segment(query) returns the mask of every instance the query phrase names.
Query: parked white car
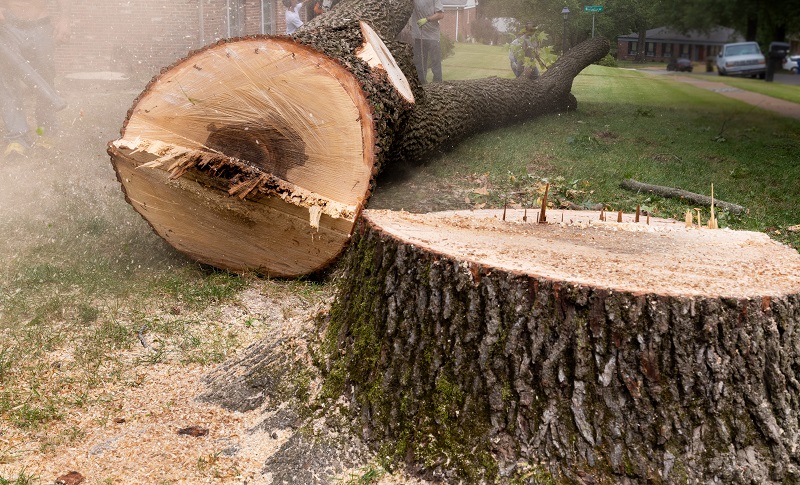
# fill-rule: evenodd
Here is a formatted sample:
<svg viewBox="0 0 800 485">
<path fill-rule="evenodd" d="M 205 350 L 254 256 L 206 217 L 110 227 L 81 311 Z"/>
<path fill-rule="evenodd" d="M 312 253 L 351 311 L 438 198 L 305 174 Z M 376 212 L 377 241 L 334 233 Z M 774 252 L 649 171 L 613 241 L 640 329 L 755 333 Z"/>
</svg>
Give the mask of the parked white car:
<svg viewBox="0 0 800 485">
<path fill-rule="evenodd" d="M 785 57 L 782 66 L 784 70 L 790 71 L 793 73 L 797 73 L 800 62 L 800 55 L 789 55 Z"/>
<path fill-rule="evenodd" d="M 725 44 L 718 55 L 716 61 L 718 74 L 722 76 L 729 75 L 746 76 L 764 78 L 766 73 L 766 60 L 760 49 L 759 45 L 755 42 L 742 42 L 738 43 Z"/>
</svg>

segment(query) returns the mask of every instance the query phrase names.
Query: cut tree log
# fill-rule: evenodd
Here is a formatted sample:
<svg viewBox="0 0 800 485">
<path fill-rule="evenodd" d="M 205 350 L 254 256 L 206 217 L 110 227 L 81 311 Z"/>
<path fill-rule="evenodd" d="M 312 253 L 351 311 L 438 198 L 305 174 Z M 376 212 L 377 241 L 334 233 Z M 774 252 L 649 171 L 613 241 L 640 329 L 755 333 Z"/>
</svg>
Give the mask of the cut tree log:
<svg viewBox="0 0 800 485">
<path fill-rule="evenodd" d="M 471 483 L 536 476 L 544 483 L 797 483 L 800 478 L 800 381 L 796 375 L 800 360 L 800 254 L 755 232 L 686 228 L 683 222 L 651 218 L 649 225 L 625 214 L 622 223 L 599 221 L 599 213 L 547 210 L 548 224 L 537 224 L 534 215 L 523 223 L 523 211 L 507 211 L 505 223 L 500 210 L 422 214 L 365 210 L 342 263 L 341 285 L 326 324 L 327 385 L 349 396 L 367 438 L 384 451 L 390 450 L 438 477 L 455 468 Z"/>
<path fill-rule="evenodd" d="M 110 143 L 108 150 L 128 201 L 169 244 L 198 261 L 236 272 L 255 271 L 273 276 L 298 276 L 322 270 L 338 257 L 349 240 L 355 221 L 370 196 L 375 175 L 386 162 L 418 158 L 478 130 L 575 107 L 575 99 L 570 93 L 572 79 L 585 67 L 607 53 L 608 42 L 598 38 L 574 49 L 537 80 L 517 79 L 434 84 L 424 90 L 417 84 L 408 47 L 392 41 L 407 22 L 413 4 L 407 0 L 345 0 L 329 13 L 315 18 L 290 37 L 260 36 L 223 41 L 191 54 L 154 78 L 134 103 L 121 130 L 121 138 Z"/>
</svg>

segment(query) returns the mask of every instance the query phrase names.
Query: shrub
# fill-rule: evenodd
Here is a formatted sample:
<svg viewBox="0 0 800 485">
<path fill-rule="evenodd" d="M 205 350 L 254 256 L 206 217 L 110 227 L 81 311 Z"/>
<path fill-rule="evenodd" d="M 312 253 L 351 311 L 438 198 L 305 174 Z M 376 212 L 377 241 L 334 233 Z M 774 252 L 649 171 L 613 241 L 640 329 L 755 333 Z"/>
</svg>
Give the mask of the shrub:
<svg viewBox="0 0 800 485">
<path fill-rule="evenodd" d="M 441 34 L 440 38 L 440 42 L 441 58 L 445 59 L 453 55 L 454 55 L 455 46 L 454 41 L 445 34 Z"/>
<path fill-rule="evenodd" d="M 472 25 L 471 32 L 474 39 L 478 42 L 483 44 L 498 45 L 500 38 L 500 34 L 492 22 L 491 19 L 483 17 L 484 18 L 477 18 Z"/>
<path fill-rule="evenodd" d="M 597 62 L 595 64 L 606 67 L 618 67 L 617 61 L 615 57 L 613 57 L 610 53 Z"/>
</svg>

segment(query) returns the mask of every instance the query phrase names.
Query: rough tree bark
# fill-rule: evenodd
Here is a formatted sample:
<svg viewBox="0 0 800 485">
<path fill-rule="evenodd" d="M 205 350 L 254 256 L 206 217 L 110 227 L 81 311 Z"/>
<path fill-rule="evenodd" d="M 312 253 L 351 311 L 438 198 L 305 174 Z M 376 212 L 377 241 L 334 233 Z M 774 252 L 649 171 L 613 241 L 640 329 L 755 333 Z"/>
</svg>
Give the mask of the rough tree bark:
<svg viewBox="0 0 800 485">
<path fill-rule="evenodd" d="M 517 79 L 434 84 L 423 90 L 416 82 L 409 47 L 393 41 L 408 20 L 413 4 L 408 0 L 345 0 L 329 13 L 315 18 L 290 37 L 261 36 L 223 41 L 194 53 L 166 69 L 149 84 L 130 109 L 119 138 L 107 147 L 128 201 L 172 246 L 202 262 L 233 271 L 253 270 L 275 276 L 299 276 L 327 267 L 347 245 L 355 220 L 371 194 L 373 178 L 385 163 L 420 156 L 469 134 L 501 124 L 576 107 L 570 91 L 573 78 L 585 67 L 608 52 L 608 41 L 597 39 L 571 51 L 539 80 Z"/>
<path fill-rule="evenodd" d="M 770 239 L 763 234 L 683 227 L 684 223 L 592 223 L 580 215 L 547 213 L 551 224 L 522 223 L 520 213 L 502 223 L 499 211 L 487 220 L 481 213 L 417 215 L 365 210 L 343 262 L 344 274 L 327 322 L 327 385 L 350 395 L 367 438 L 435 475 L 455 468 L 473 483 L 481 479 L 524 478 L 533 483 L 797 483 L 800 479 L 800 415 L 800 366 L 800 255 Z"/>
</svg>

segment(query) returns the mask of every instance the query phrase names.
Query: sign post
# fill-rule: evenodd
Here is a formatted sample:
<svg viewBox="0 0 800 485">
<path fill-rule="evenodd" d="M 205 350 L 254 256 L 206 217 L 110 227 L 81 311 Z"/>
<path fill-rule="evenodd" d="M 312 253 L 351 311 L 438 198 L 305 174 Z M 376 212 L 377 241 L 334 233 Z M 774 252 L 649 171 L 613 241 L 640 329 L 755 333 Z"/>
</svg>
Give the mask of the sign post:
<svg viewBox="0 0 800 485">
<path fill-rule="evenodd" d="M 584 6 L 584 11 L 587 12 L 592 12 L 592 38 L 594 38 L 595 34 L 595 13 L 601 12 L 605 9 L 604 8 L 603 6 Z"/>
</svg>

